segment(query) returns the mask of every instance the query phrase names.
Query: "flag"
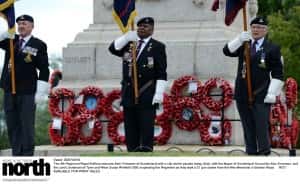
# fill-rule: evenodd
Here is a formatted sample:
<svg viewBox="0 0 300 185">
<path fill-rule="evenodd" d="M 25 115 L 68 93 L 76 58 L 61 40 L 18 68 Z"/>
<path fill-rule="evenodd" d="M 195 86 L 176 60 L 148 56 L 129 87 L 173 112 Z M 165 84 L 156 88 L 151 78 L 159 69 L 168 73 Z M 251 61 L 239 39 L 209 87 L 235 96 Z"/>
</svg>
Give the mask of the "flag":
<svg viewBox="0 0 300 185">
<path fill-rule="evenodd" d="M 8 31 L 10 34 L 14 34 L 15 32 L 15 17 L 14 4 L 15 0 L 0 0 L 0 16 L 4 17 L 6 20 L 8 24 Z"/>
<path fill-rule="evenodd" d="M 135 0 L 114 0 L 113 5 L 113 11 L 112 13 L 115 20 L 119 26 L 122 32 L 124 33 L 128 31 L 130 26 L 134 21 L 134 19 L 137 14 L 135 10 Z"/>
<path fill-rule="evenodd" d="M 244 7 L 247 0 L 226 0 L 225 17 L 225 23 L 227 26 L 231 25 L 239 11 L 241 9 Z M 216 11 L 219 9 L 219 0 L 215 0 L 213 3 L 211 10 Z"/>
</svg>

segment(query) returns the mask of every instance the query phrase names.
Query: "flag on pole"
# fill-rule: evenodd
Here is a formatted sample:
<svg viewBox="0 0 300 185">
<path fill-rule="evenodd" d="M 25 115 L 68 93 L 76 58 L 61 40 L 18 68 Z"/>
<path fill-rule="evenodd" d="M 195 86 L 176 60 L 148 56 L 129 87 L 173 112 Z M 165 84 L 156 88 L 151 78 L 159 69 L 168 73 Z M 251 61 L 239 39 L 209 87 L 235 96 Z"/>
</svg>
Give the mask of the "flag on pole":
<svg viewBox="0 0 300 185">
<path fill-rule="evenodd" d="M 7 21 L 8 25 L 8 32 L 11 34 L 15 34 L 15 17 L 14 4 L 15 0 L 0 0 L 0 16 L 2 16 Z"/>
<path fill-rule="evenodd" d="M 137 14 L 137 13 L 135 9 L 135 0 L 114 0 L 113 5 L 113 11 L 112 13 L 115 20 L 123 33 L 127 32 L 129 30 L 130 26 L 134 21 L 134 19 Z"/>
<path fill-rule="evenodd" d="M 239 11 L 241 9 L 244 7 L 247 0 L 226 0 L 225 17 L 225 23 L 227 26 L 231 25 Z M 213 3 L 211 10 L 216 11 L 219 9 L 219 0 L 215 0 Z"/>
</svg>

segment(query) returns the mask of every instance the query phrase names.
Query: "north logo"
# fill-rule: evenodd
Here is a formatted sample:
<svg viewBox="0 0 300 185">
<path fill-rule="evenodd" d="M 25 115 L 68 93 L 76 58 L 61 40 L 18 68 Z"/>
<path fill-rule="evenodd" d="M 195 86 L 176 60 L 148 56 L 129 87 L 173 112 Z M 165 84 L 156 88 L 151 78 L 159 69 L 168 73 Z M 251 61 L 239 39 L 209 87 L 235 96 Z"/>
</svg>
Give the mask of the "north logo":
<svg viewBox="0 0 300 185">
<path fill-rule="evenodd" d="M 33 175 L 38 176 L 49 176 L 50 174 L 50 164 L 44 162 L 44 159 L 40 159 L 38 160 L 33 160 L 32 162 L 26 163 L 20 163 L 22 162 L 14 163 L 10 162 L 6 163 L 2 163 L 2 175 L 5 176 L 25 176 L 29 176 L 30 172 L 31 171 Z"/>
</svg>

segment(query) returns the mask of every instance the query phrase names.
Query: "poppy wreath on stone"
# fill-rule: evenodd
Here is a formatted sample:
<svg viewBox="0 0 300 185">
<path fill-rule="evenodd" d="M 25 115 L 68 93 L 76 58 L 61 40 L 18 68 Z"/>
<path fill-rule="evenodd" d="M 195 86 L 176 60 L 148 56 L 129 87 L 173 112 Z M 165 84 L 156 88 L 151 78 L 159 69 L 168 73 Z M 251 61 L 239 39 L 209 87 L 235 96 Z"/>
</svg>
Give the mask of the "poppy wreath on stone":
<svg viewBox="0 0 300 185">
<path fill-rule="evenodd" d="M 173 100 L 170 96 L 165 93 L 164 92 L 163 102 L 156 111 L 156 119 L 160 118 L 158 117 L 164 117 L 161 119 L 166 119 L 167 121 L 173 118 L 174 117 L 173 112 L 173 107 L 174 109 L 173 103 L 174 105 Z"/>
<path fill-rule="evenodd" d="M 125 135 L 121 135 L 119 132 L 119 128 L 120 124 L 124 123 L 124 119 L 123 114 L 115 114 L 110 120 L 109 118 L 109 122 L 107 126 L 108 137 L 112 140 L 114 144 L 124 144 L 125 142 Z"/>
<path fill-rule="evenodd" d="M 298 97 L 298 87 L 297 82 L 296 80 L 292 78 L 288 78 L 286 81 L 286 87 L 285 91 L 286 97 L 286 101 L 288 109 L 293 109 L 297 105 Z"/>
<path fill-rule="evenodd" d="M 64 116 L 61 123 L 62 124 L 60 129 L 54 129 L 53 127 L 53 123 L 50 124 L 49 129 L 49 133 L 50 139 L 52 144 L 59 146 L 67 145 L 76 144 L 78 139 L 79 133 L 78 127 L 75 125 L 74 124 L 71 116 Z M 63 134 L 61 135 L 61 128 L 65 130 L 63 130 Z"/>
<path fill-rule="evenodd" d="M 296 115 L 293 116 L 293 120 L 292 122 L 290 134 L 291 136 L 292 147 L 294 148 L 298 145 L 297 144 L 299 137 L 299 122 Z"/>
<path fill-rule="evenodd" d="M 281 148 L 279 147 L 286 148 L 290 148 L 291 146 L 291 139 L 288 133 L 286 122 L 287 122 L 287 114 L 286 109 L 279 99 L 277 99 L 276 103 L 271 106 L 270 121 L 271 133 L 270 138 L 271 136 L 271 143 L 272 147 L 277 148 Z"/>
<path fill-rule="evenodd" d="M 165 118 L 162 113 L 162 115 L 158 117 L 155 121 L 155 127 L 161 128 L 160 129 L 161 132 L 158 135 L 154 134 L 154 143 L 159 145 L 163 145 L 167 143 L 170 138 L 172 134 L 172 126 L 168 119 L 165 119 Z"/>
<path fill-rule="evenodd" d="M 74 125 L 78 127 L 79 129 L 79 143 L 86 145 L 88 145 L 97 144 L 100 140 L 102 136 L 102 125 L 99 119 L 92 115 L 85 114 L 81 114 L 81 115 L 75 118 L 74 121 Z M 83 131 L 83 129 L 86 125 L 91 131 L 91 134 L 88 136 L 87 137 Z"/>
<path fill-rule="evenodd" d="M 214 146 L 228 144 L 230 143 L 232 132 L 232 128 L 231 123 L 228 119 L 224 118 L 223 122 L 220 115 L 213 113 L 215 114 L 209 115 L 204 115 L 202 120 L 199 126 L 199 130 L 200 136 L 202 142 L 207 145 Z"/>
<path fill-rule="evenodd" d="M 114 90 L 108 93 L 106 97 L 102 99 L 101 103 L 101 107 L 102 107 L 104 111 L 104 115 L 109 119 L 115 115 L 116 114 L 122 114 L 122 110 L 123 111 L 121 106 L 116 106 L 114 103 L 115 100 L 121 99 L 121 90 L 117 89 L 118 90 Z"/>
<path fill-rule="evenodd" d="M 221 78 L 211 78 L 204 84 L 202 96 L 202 101 L 204 105 L 208 108 L 213 111 L 221 111 L 222 108 L 225 108 L 224 109 L 229 106 L 232 102 L 233 98 L 233 90 L 231 86 L 228 82 Z M 220 96 L 220 100 L 214 100 L 210 93 L 213 88 L 221 88 L 224 99 L 223 99 L 221 94 Z"/>
<path fill-rule="evenodd" d="M 190 75 L 185 75 L 187 76 L 183 76 L 175 80 L 174 81 L 170 91 L 171 91 L 171 98 L 176 100 L 176 98 L 181 97 L 187 96 L 195 98 L 197 98 L 197 100 L 201 100 L 200 99 L 198 96 L 202 94 L 201 92 L 202 92 L 201 82 L 195 77 Z M 184 94 L 184 93 L 188 88 L 188 86 L 190 82 L 194 82 L 197 83 L 197 92 L 187 95 L 189 94 Z"/>
<path fill-rule="evenodd" d="M 75 94 L 72 90 L 65 88 L 58 88 L 50 92 L 50 96 L 48 104 L 48 108 L 50 113 L 52 116 L 53 117 L 62 117 L 62 114 L 66 115 L 70 115 L 69 116 L 73 114 L 75 110 L 74 104 L 74 100 Z M 65 105 L 63 107 L 62 105 L 62 101 L 63 101 Z M 65 108 L 65 106 L 67 103 L 67 108 Z"/>
<path fill-rule="evenodd" d="M 191 131 L 195 129 L 199 126 L 201 114 L 201 111 L 198 105 L 198 103 L 194 98 L 188 97 L 180 97 L 182 98 L 177 98 L 177 99 L 174 103 L 174 110 L 173 108 L 175 123 L 177 126 L 179 128 L 183 130 Z"/>
<path fill-rule="evenodd" d="M 78 110 L 81 114 L 88 114 L 96 116 L 98 116 L 103 113 L 103 109 L 101 105 L 101 101 L 104 97 L 104 93 L 103 92 L 100 88 L 92 86 L 89 86 L 84 88 L 80 91 L 79 96 L 83 96 L 83 100 L 82 104 L 80 104 L 79 103 Z"/>
</svg>

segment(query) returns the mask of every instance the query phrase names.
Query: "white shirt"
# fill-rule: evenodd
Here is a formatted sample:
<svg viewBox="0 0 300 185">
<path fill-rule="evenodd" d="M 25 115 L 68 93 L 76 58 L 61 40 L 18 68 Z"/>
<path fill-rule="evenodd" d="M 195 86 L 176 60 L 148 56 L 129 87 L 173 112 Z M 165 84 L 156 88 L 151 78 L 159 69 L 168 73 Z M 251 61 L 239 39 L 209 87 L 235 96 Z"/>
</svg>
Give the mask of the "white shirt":
<svg viewBox="0 0 300 185">
<path fill-rule="evenodd" d="M 21 48 L 19 49 L 23 49 L 32 36 L 31 34 L 23 38 L 20 36 L 19 35 L 19 40 L 23 39 L 24 41 L 22 44 Z"/>
<path fill-rule="evenodd" d="M 148 37 L 143 39 L 138 38 L 140 39 L 138 40 L 143 40 L 144 42 L 142 44 L 141 49 L 140 49 L 138 54 L 137 57 L 138 58 L 147 44 L 151 38 L 151 36 Z"/>
<path fill-rule="evenodd" d="M 264 39 L 264 37 L 263 37 L 258 40 L 257 41 L 256 46 L 255 44 L 256 49 L 256 53 L 258 51 L 263 43 Z M 255 43 L 253 42 L 256 40 L 252 39 L 251 43 Z"/>
</svg>

